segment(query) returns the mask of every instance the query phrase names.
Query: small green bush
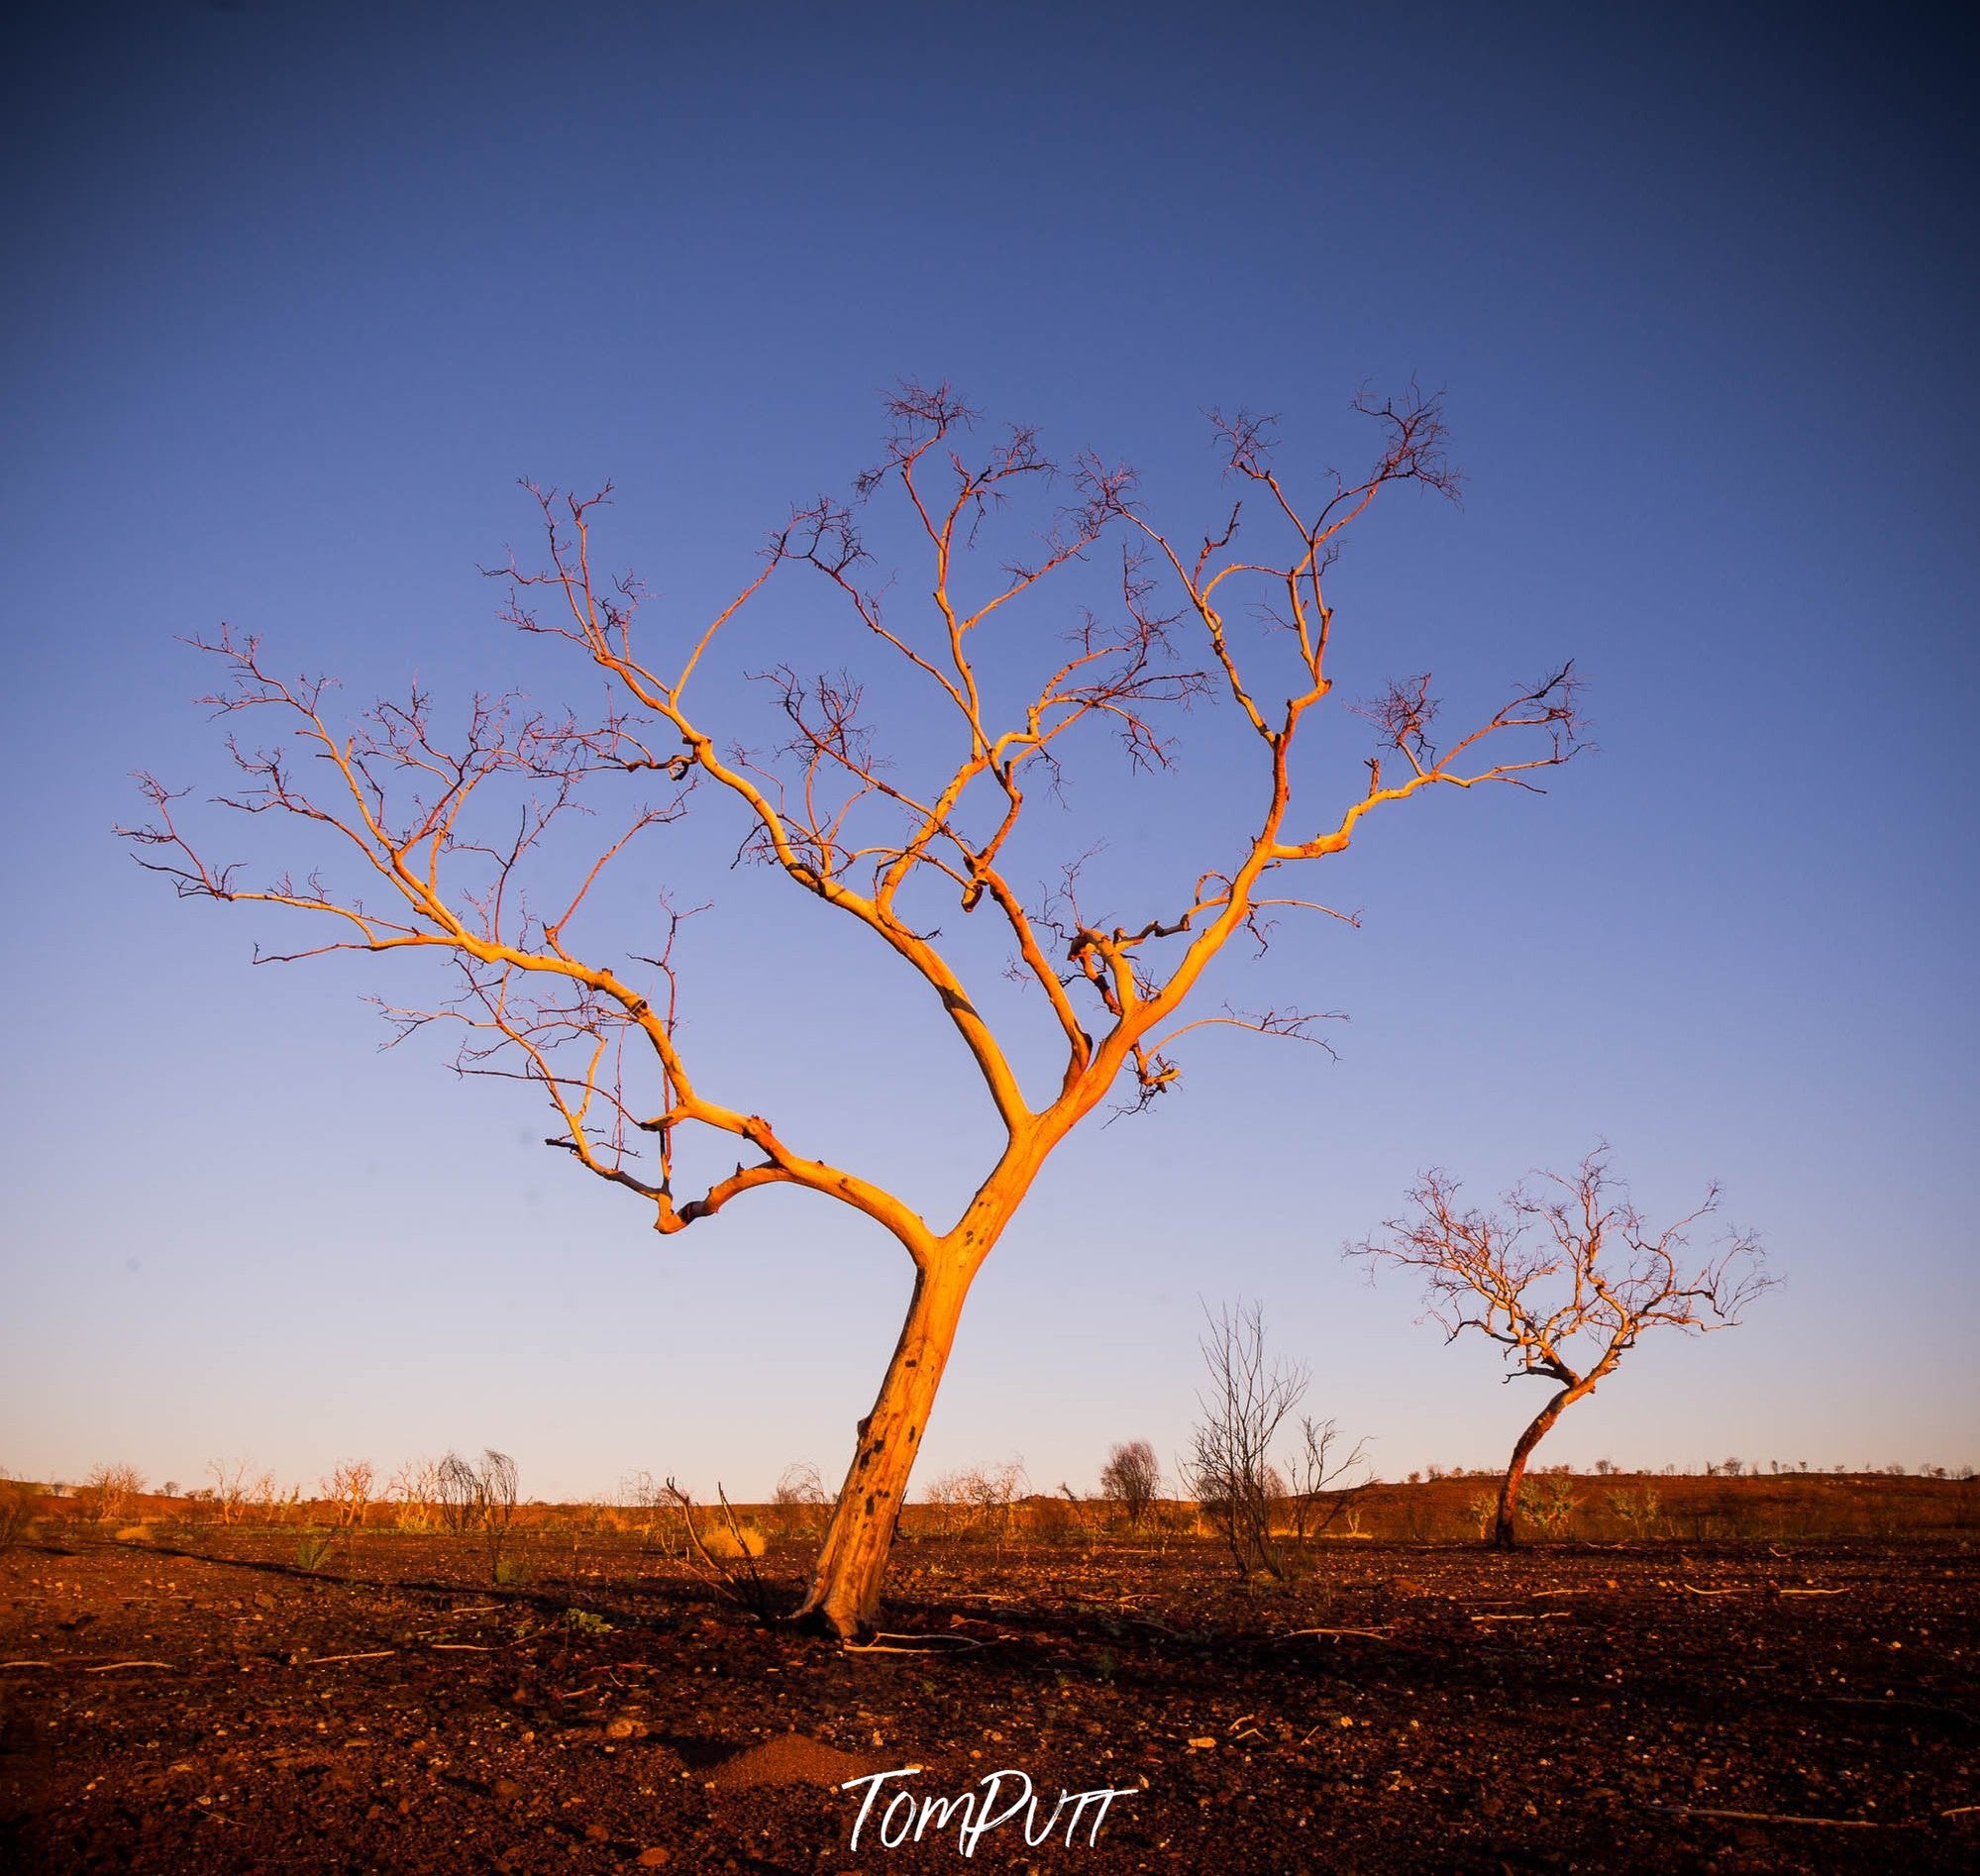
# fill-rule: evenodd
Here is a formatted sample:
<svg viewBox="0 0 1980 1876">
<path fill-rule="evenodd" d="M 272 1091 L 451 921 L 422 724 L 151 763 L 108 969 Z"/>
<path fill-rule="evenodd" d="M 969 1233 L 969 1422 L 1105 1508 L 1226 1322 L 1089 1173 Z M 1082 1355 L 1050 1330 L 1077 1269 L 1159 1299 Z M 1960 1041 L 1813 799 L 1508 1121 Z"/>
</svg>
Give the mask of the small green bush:
<svg viewBox="0 0 1980 1876">
<path fill-rule="evenodd" d="M 295 1553 L 297 1567 L 312 1574 L 326 1564 L 337 1547 L 339 1533 L 334 1530 L 306 1530 L 298 1540 Z"/>
</svg>

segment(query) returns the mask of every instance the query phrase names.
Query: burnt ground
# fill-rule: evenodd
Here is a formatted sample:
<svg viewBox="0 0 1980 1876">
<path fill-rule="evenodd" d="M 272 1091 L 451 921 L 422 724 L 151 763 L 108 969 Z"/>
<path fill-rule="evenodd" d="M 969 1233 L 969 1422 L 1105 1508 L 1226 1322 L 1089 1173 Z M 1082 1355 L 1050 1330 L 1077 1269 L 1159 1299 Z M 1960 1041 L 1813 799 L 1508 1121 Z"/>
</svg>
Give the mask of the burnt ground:
<svg viewBox="0 0 1980 1876">
<path fill-rule="evenodd" d="M 361 1531 L 314 1574 L 297 1567 L 295 1534 L 219 1529 L 176 1540 L 29 1543 L 0 1559 L 0 1861 L 25 1870 L 553 1871 L 634 1868 L 816 1872 L 945 1869 L 1304 1871 L 1950 1869 L 1980 1867 L 1980 1555 L 1954 1537 L 1903 1543 L 1573 1546 L 1497 1556 L 1475 1548 L 1338 1542 L 1291 1590 L 1242 1584 L 1204 1541 L 1092 1548 L 916 1542 L 898 1549 L 886 1621 L 904 1652 L 852 1653 L 753 1621 L 683 1570 L 621 1539 L 539 1545 L 524 1587 L 488 1590 L 486 1560 L 470 1541 Z M 877 1835 L 894 1790 L 949 1797 L 1009 1766 L 1047 1792 L 1027 1846 L 1016 1817 L 960 1854 L 960 1816 L 891 1850 Z M 1045 1833 L 1059 1789 L 1126 1788 L 1090 1845 L 1094 1808 Z M 926 1769 L 883 1788 L 854 1852 L 860 1797 L 837 1781 L 912 1764 Z M 780 1596 L 796 1587 L 795 1557 L 766 1565 Z"/>
</svg>

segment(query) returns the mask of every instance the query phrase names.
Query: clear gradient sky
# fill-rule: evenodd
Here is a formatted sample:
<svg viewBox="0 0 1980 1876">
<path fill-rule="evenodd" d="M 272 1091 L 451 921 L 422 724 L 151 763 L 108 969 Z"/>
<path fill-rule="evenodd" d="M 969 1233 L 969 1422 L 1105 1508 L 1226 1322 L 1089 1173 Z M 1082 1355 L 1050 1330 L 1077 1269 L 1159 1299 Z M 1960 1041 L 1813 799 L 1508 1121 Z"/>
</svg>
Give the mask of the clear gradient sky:
<svg viewBox="0 0 1980 1876">
<path fill-rule="evenodd" d="M 607 558 L 640 568 L 677 625 L 740 582 L 766 527 L 874 457 L 884 386 L 947 375 L 991 415 L 1139 465 L 1161 517 L 1200 530 L 1221 496 L 1200 413 L 1214 403 L 1279 411 L 1292 467 L 1358 458 L 1357 387 L 1443 386 L 1467 491 L 1458 509 L 1403 491 L 1351 547 L 1335 588 L 1353 683 L 1429 666 L 1454 708 L 1571 654 L 1588 677 L 1601 751 L 1539 797 L 1453 798 L 1374 827 L 1327 885 L 1365 923 L 1287 928 L 1248 991 L 1346 1011 L 1338 1058 L 1213 1031 L 1175 1099 L 1063 1149 L 976 1288 L 921 1468 L 1021 1456 L 1038 1486 L 1091 1487 L 1110 1440 L 1183 1447 L 1198 1382 L 1198 1300 L 1262 1299 L 1279 1349 L 1313 1366 L 1312 1406 L 1371 1437 L 1380 1470 L 1502 1461 L 1529 1398 L 1338 1256 L 1435 1163 L 1483 1195 L 1606 1139 L 1651 1211 L 1680 1207 L 1715 1177 L 1789 1281 L 1735 1333 L 1638 1352 L 1548 1440 L 1547 1460 L 1980 1463 L 1975 1279 L 1973 48 L 1923 7 L 576 5 L 80 2 L 18 17 L 7 42 L 5 504 L 8 1054 L 0 1464 L 45 1479 L 116 1459 L 189 1483 L 219 1454 L 310 1482 L 337 1458 L 505 1447 L 534 1495 L 590 1494 L 638 1466 L 751 1497 L 796 1459 L 838 1476 L 896 1330 L 908 1270 L 890 1240 L 822 1200 L 762 1194 L 678 1237 L 540 1144 L 545 1122 L 521 1090 L 457 1084 L 437 1047 L 383 1054 L 363 994 L 418 992 L 370 963 L 251 969 L 268 919 L 172 897 L 112 839 L 141 766 L 207 793 L 223 777 L 186 635 L 230 621 L 365 698 L 417 673 L 446 701 L 478 684 L 581 702 L 592 686 L 494 621 L 500 594 L 475 573 L 530 530 L 516 477 L 618 488 Z M 685 845 L 630 886 L 712 897 L 684 981 L 717 1092 L 951 1212 L 990 1144 L 986 1100 L 937 1015 L 821 907 Z M 1126 869 L 1188 865 L 1218 832 L 1229 718 L 1204 713 L 1178 780 L 1139 801 L 1105 763 L 1083 785 Z M 795 587 L 726 647 L 726 671 L 860 653 Z"/>
</svg>

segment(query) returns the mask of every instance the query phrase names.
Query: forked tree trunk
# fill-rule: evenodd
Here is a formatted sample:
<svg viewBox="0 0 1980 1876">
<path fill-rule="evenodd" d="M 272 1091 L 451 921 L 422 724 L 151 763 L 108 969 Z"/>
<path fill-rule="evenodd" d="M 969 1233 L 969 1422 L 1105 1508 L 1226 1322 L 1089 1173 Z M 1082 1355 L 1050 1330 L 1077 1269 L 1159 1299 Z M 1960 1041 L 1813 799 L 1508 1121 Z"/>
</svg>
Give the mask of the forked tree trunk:
<svg viewBox="0 0 1980 1876">
<path fill-rule="evenodd" d="M 1494 1548 L 1509 1550 L 1515 1548 L 1514 1513 L 1516 1498 L 1531 1452 L 1550 1429 L 1566 1407 L 1593 1390 L 1595 1380 L 1591 1378 L 1570 1385 L 1553 1397 L 1523 1431 L 1515 1445 L 1502 1487 L 1493 1535 Z"/>
<path fill-rule="evenodd" d="M 860 1424 L 855 1456 L 829 1521 L 808 1594 L 794 1615 L 843 1638 L 854 1638 L 871 1628 L 909 1479 L 975 1270 L 947 1258 L 917 1273 L 911 1303 L 872 1411 Z"/>
</svg>

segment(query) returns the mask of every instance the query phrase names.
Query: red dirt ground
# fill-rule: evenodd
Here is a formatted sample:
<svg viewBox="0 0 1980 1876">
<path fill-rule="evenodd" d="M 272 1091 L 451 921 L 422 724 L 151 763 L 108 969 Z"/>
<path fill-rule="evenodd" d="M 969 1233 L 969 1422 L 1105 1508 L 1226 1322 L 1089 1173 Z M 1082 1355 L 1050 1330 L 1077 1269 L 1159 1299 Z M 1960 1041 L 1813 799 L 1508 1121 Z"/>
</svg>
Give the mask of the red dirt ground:
<svg viewBox="0 0 1980 1876">
<path fill-rule="evenodd" d="M 1980 1866 L 1980 1655 L 1975 1553 L 1963 1542 L 1582 1546 L 1518 1552 L 1364 1543 L 1332 1547 L 1292 1590 L 1241 1584 L 1207 1542 L 1171 1539 L 1158 1548 L 904 1543 L 897 1552 L 887 1625 L 933 1653 L 852 1653 L 756 1622 L 630 1539 L 541 1540 L 527 1588 L 489 1591 L 480 1548 L 464 1540 L 360 1531 L 315 1575 L 297 1568 L 295 1533 L 230 1528 L 142 1545 L 67 1535 L 0 1558 L 0 1854 L 30 1870 L 564 1871 L 615 1868 L 827 1872 L 935 1869 L 1329 1871 L 1963 1869 Z M 1029 1846 L 1015 1818 L 961 1856 L 958 1822 L 891 1850 L 876 1834 L 892 1791 L 951 1797 L 1009 1766 L 1046 1792 Z M 1125 1788 L 1097 1833 L 1043 1830 L 1060 1788 Z M 864 1793 L 842 1780 L 912 1764 L 926 1770 L 883 1789 L 854 1853 L 850 1838 Z M 780 1597 L 796 1588 L 796 1556 L 767 1565 Z"/>
</svg>

